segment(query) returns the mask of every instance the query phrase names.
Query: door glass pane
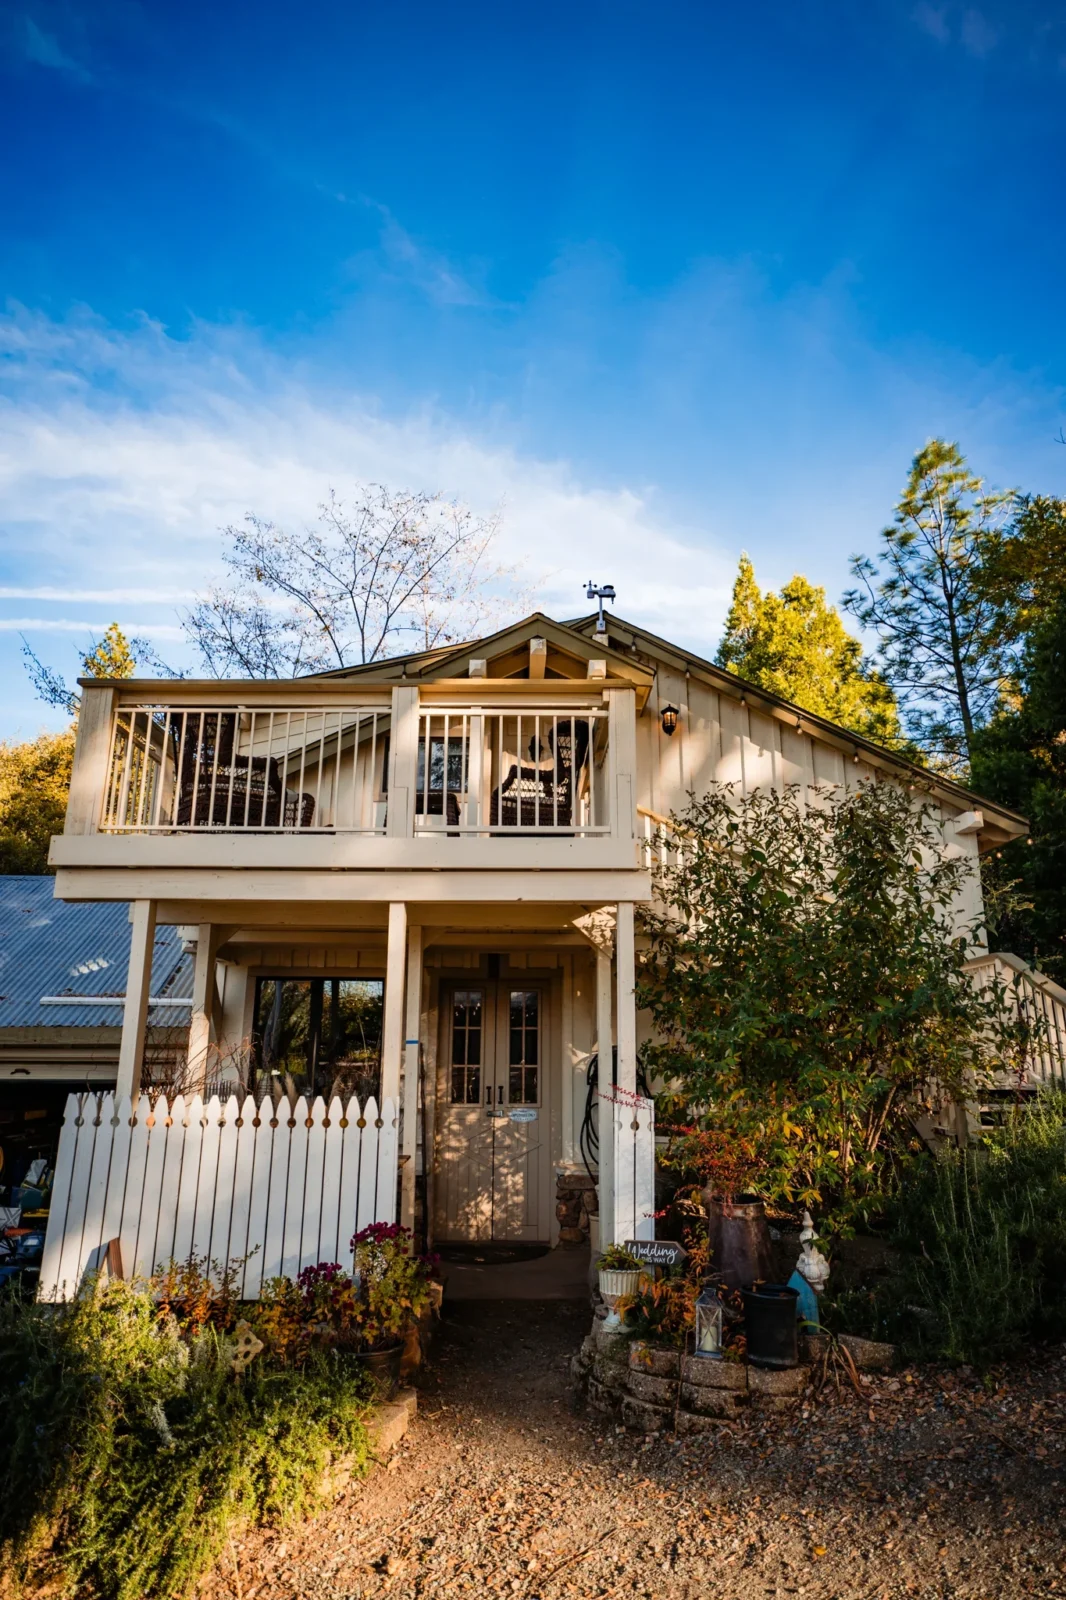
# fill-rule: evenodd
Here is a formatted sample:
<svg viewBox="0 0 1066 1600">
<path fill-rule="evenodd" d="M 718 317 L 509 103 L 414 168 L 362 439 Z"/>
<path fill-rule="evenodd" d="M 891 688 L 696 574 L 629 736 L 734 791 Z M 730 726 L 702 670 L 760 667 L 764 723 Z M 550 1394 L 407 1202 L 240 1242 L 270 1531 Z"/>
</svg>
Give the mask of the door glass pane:
<svg viewBox="0 0 1066 1600">
<path fill-rule="evenodd" d="M 453 1003 L 451 1072 L 451 1102 L 458 1104 L 477 1104 L 480 1099 L 481 1082 L 482 992 L 475 990 L 456 991 Z"/>
<path fill-rule="evenodd" d="M 510 995 L 509 1026 L 509 1098 L 511 1104 L 537 1104 L 539 1100 L 539 1006 L 540 996 L 538 991 L 512 991 Z"/>
</svg>

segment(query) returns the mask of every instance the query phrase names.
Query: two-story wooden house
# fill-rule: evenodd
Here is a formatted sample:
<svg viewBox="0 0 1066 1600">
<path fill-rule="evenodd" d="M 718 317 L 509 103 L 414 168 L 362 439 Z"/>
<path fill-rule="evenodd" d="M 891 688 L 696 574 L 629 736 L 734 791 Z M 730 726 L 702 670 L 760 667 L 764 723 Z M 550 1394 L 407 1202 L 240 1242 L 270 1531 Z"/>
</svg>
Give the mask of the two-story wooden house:
<svg viewBox="0 0 1066 1600">
<path fill-rule="evenodd" d="M 286 984 L 304 984 L 296 1049 L 307 1067 L 297 1086 L 329 1098 L 330 1074 L 354 1059 L 346 1017 L 382 992 L 379 1101 L 396 1116 L 401 1217 L 414 1217 L 416 1171 L 425 1168 L 433 1235 L 440 1240 L 556 1241 L 556 1181 L 579 1169 L 588 1059 L 598 1050 L 600 1089 L 609 1092 L 615 1049 L 618 1105 L 635 1105 L 638 1029 L 634 1000 L 634 909 L 651 897 L 648 842 L 666 816 L 716 779 L 736 786 L 854 784 L 875 771 L 907 784 L 916 774 L 896 757 L 617 617 L 560 624 L 538 613 L 484 640 L 293 681 L 85 681 L 66 830 L 52 845 L 58 897 L 130 902 L 133 942 L 116 1094 L 135 1097 L 140 1084 L 153 931 L 157 923 L 181 925 L 197 942 L 190 1062 L 211 1079 L 278 1036 Z M 1024 820 L 943 780 L 933 786 L 948 847 L 970 857 L 1026 831 Z M 611 1207 L 630 1175 L 609 1174 L 601 1170 L 602 1238 L 626 1230 Z M 978 917 L 981 885 L 975 872 L 961 918 Z"/>
</svg>

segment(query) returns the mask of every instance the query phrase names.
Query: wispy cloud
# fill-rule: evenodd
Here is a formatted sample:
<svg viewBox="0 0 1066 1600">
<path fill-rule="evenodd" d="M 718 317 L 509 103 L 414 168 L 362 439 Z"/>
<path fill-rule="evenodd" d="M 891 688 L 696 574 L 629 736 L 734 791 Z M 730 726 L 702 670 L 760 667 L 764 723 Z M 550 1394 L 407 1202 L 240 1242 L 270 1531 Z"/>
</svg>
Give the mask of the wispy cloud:
<svg viewBox="0 0 1066 1600">
<path fill-rule="evenodd" d="M 1001 28 L 995 25 L 986 12 L 974 7 L 961 8 L 948 2 L 938 5 L 922 0 L 911 13 L 913 20 L 921 30 L 944 46 L 957 43 L 966 54 L 978 59 L 985 57 L 999 44 L 1002 36 Z M 1016 10 L 1010 19 L 1016 29 L 1026 34 L 1030 31 L 1027 20 Z"/>
<path fill-rule="evenodd" d="M 648 486 L 589 483 L 562 460 L 536 460 L 506 444 L 487 442 L 446 414 L 425 406 L 393 419 L 352 393 L 305 387 L 249 333 L 199 329 L 191 340 L 171 340 L 153 323 L 121 332 L 84 313 L 64 324 L 18 309 L 0 321 L 0 349 L 14 353 L 5 368 L 8 392 L 0 395 L 0 488 L 8 598 L 78 596 L 95 605 L 183 599 L 206 586 L 220 570 L 220 528 L 251 510 L 297 529 L 311 520 L 330 486 L 342 494 L 358 480 L 445 490 L 485 513 L 504 507 L 500 557 L 524 563 L 528 577 L 551 573 L 538 587 L 538 603 L 561 616 L 583 611 L 588 576 L 616 582 L 625 609 L 674 637 L 718 628 L 732 580 L 732 556 L 703 530 L 687 529 Z M 42 565 L 53 575 L 48 586 L 35 581 Z M 156 623 L 133 628 L 159 634 Z M 22 627 L 47 626 L 45 617 Z"/>
<path fill-rule="evenodd" d="M 92 82 L 92 75 L 86 66 L 61 45 L 56 35 L 27 12 L 21 14 L 14 12 L 9 16 L 8 41 L 21 58 L 32 65 L 65 74 L 84 82 Z"/>
<path fill-rule="evenodd" d="M 194 599 L 195 591 L 191 589 L 183 592 L 168 588 L 153 589 L 139 588 L 85 589 L 76 587 L 28 586 L 0 586 L 0 600 L 33 600 L 60 603 L 76 602 L 86 604 L 164 604 L 169 605 Z"/>
<path fill-rule="evenodd" d="M 935 6 L 924 1 L 914 8 L 912 15 L 918 27 L 942 44 L 947 44 L 952 36 L 948 21 L 947 6 Z"/>
<path fill-rule="evenodd" d="M 409 281 L 438 306 L 477 308 L 496 308 L 502 304 L 438 251 L 417 241 L 384 204 L 366 198 L 363 203 L 381 218 L 380 248 L 386 262 L 393 272 Z"/>
<path fill-rule="evenodd" d="M 995 47 L 999 37 L 998 32 L 981 12 L 975 9 L 967 9 L 963 15 L 960 32 L 961 41 L 965 49 L 972 55 L 979 57 L 985 56 Z"/>
<path fill-rule="evenodd" d="M 0 632 L 103 634 L 114 618 L 104 621 L 62 618 L 21 617 L 0 619 Z M 180 641 L 184 637 L 180 625 L 154 622 L 141 622 L 124 619 L 119 624 L 127 635 L 142 635 Z"/>
</svg>

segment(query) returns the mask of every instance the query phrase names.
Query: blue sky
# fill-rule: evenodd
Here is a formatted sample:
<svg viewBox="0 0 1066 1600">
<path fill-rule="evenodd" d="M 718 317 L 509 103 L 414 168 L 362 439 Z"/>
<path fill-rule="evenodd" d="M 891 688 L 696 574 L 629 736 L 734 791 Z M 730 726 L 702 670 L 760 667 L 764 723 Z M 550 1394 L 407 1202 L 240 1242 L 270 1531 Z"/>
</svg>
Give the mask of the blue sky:
<svg viewBox="0 0 1066 1600">
<path fill-rule="evenodd" d="M 767 586 L 801 570 L 839 597 L 852 550 L 872 549 L 916 449 L 933 433 L 954 437 L 992 482 L 1066 493 L 1063 294 L 1066 11 L 1046 3 L 695 4 L 389 5 L 7 0 L 0 24 L 0 568 L 0 736 L 56 722 L 33 698 L 18 661 L 20 628 L 49 662 L 64 669 L 112 617 L 188 665 L 174 615 L 218 570 L 219 528 L 250 510 L 298 526 L 328 490 L 361 478 L 449 491 L 484 512 L 503 506 L 502 556 L 522 560 L 548 611 L 580 612 L 584 578 L 616 582 L 620 611 L 712 652 L 741 548 Z"/>
</svg>

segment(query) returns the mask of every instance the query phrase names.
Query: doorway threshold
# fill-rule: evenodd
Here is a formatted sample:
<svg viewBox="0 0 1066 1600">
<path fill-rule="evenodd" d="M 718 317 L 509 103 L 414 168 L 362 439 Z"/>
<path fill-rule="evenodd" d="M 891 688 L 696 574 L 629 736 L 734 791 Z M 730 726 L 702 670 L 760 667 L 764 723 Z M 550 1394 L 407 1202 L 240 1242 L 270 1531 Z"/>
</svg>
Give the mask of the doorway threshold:
<svg viewBox="0 0 1066 1600">
<path fill-rule="evenodd" d="M 441 1269 L 445 1284 L 445 1308 L 448 1301 L 501 1300 L 588 1300 L 590 1293 L 590 1253 L 588 1248 L 562 1245 L 529 1258 L 502 1261 L 442 1258 Z M 491 1246 L 476 1247 L 486 1255 Z"/>
</svg>

